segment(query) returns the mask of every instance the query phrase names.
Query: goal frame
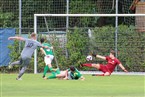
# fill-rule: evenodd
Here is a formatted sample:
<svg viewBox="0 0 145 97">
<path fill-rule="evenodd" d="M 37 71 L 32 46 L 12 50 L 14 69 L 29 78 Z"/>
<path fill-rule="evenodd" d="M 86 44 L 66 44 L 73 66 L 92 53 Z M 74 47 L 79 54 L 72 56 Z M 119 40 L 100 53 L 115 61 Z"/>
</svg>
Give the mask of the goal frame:
<svg viewBox="0 0 145 97">
<path fill-rule="evenodd" d="M 45 16 L 54 17 L 98 17 L 96 16 L 101 17 L 116 17 L 116 18 L 120 17 L 124 17 L 139 16 L 145 16 L 145 14 L 34 14 L 34 33 L 38 34 L 37 33 L 37 17 L 47 17 Z M 34 74 L 37 74 L 37 50 L 35 50 L 34 53 Z"/>
</svg>

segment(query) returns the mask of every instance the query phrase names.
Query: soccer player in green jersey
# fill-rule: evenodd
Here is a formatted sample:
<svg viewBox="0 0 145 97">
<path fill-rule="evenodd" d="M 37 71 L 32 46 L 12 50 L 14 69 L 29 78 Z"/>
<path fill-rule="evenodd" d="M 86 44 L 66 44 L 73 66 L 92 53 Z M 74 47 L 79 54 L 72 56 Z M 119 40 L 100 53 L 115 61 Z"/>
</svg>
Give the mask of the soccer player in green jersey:
<svg viewBox="0 0 145 97">
<path fill-rule="evenodd" d="M 66 74 L 64 79 L 71 80 L 78 80 L 79 79 L 84 80 L 85 79 L 82 75 L 77 69 L 77 68 L 72 65 L 73 66 L 68 67 L 70 68 L 66 70 Z"/>
<path fill-rule="evenodd" d="M 40 40 L 43 46 L 49 47 L 47 49 L 45 48 L 40 48 L 40 49 L 45 56 L 44 59 L 45 64 L 46 64 L 44 68 L 43 77 L 44 78 L 45 77 L 47 72 L 48 72 L 49 69 L 51 73 L 53 71 L 52 64 L 51 64 L 54 58 L 53 49 L 52 51 L 53 47 L 48 43 L 46 43 L 44 38 L 40 38 L 42 39 Z"/>
<path fill-rule="evenodd" d="M 82 75 L 77 69 L 78 68 L 73 67 L 75 66 L 70 66 L 69 69 L 65 70 L 66 71 L 61 71 L 61 74 L 59 70 L 60 69 L 56 69 L 56 71 L 52 72 L 52 75 L 44 78 L 45 79 L 54 79 L 55 78 L 67 80 L 78 80 L 79 79 L 84 80 L 85 79 Z"/>
<path fill-rule="evenodd" d="M 43 78 L 45 79 L 54 79 L 59 77 L 60 73 L 60 69 L 58 68 L 56 69 L 52 69 L 51 74 L 50 76 L 46 77 Z"/>
</svg>

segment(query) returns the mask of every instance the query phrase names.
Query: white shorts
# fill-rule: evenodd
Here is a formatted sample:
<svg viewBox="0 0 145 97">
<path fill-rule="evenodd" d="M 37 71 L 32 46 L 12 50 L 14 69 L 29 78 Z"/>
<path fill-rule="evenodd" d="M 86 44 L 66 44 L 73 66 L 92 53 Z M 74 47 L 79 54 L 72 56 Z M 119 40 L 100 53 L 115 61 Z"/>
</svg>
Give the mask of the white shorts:
<svg viewBox="0 0 145 97">
<path fill-rule="evenodd" d="M 73 80 L 71 77 L 71 72 L 69 70 L 68 74 L 68 78 L 69 80 Z"/>
<path fill-rule="evenodd" d="M 48 65 L 46 64 L 51 64 L 53 59 L 54 59 L 54 56 L 52 55 L 46 55 L 44 58 L 45 64 Z"/>
<path fill-rule="evenodd" d="M 67 72 L 67 74 L 68 80 L 72 80 L 71 75 L 70 77 L 71 73 L 70 75 L 71 72 L 70 71 L 66 72 L 68 71 L 61 71 L 60 75 L 61 73 L 61 76 L 65 77 L 66 73 Z"/>
</svg>

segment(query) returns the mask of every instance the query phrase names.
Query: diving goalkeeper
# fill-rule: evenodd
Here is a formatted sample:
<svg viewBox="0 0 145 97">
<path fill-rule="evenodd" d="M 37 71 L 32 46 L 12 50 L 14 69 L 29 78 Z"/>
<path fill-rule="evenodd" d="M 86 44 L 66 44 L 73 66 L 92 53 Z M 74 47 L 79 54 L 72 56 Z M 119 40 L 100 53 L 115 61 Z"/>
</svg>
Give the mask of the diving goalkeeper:
<svg viewBox="0 0 145 97">
<path fill-rule="evenodd" d="M 92 54 L 92 56 L 102 59 L 107 61 L 107 64 L 103 65 L 105 64 L 101 64 L 97 63 L 98 64 L 93 63 L 89 63 L 81 64 L 81 67 L 84 67 L 82 66 L 97 68 L 99 70 L 103 72 L 103 74 L 94 74 L 91 76 L 110 76 L 111 74 L 114 70 L 117 65 L 119 65 L 119 66 L 124 72 L 128 72 L 118 59 L 115 57 L 115 51 L 111 50 L 109 56 L 103 56 L 96 54 Z"/>
</svg>

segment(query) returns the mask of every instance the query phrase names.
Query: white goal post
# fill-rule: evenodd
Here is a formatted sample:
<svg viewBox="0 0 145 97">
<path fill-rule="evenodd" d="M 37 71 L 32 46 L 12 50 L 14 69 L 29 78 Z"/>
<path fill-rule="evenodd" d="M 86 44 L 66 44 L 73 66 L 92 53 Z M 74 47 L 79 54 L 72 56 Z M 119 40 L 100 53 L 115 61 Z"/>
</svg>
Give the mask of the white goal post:
<svg viewBox="0 0 145 97">
<path fill-rule="evenodd" d="M 37 33 L 37 17 L 47 17 L 45 16 L 50 17 L 118 17 L 116 18 L 121 17 L 132 17 L 141 16 L 145 16 L 145 14 L 34 14 L 34 33 Z M 37 74 L 37 50 L 35 50 L 34 55 L 34 74 Z"/>
</svg>

